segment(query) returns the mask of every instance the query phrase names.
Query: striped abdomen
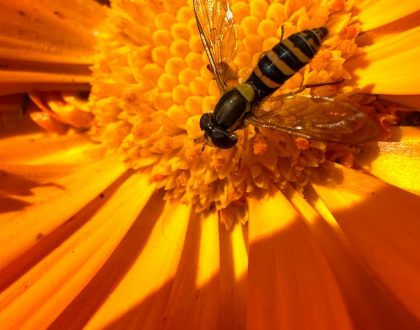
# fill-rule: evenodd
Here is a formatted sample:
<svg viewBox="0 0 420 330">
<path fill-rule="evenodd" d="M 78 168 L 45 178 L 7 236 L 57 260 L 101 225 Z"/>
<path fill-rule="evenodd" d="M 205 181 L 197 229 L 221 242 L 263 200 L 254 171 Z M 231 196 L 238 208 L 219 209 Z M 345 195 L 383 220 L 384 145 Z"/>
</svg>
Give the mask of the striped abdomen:
<svg viewBox="0 0 420 330">
<path fill-rule="evenodd" d="M 291 35 L 286 39 L 280 42 L 262 56 L 246 83 L 252 85 L 256 93 L 256 101 L 259 101 L 276 91 L 283 83 L 303 67 L 313 58 L 319 49 L 322 40 L 324 39 L 328 32 L 327 28 L 323 27 L 317 29 L 305 30 Z"/>
</svg>

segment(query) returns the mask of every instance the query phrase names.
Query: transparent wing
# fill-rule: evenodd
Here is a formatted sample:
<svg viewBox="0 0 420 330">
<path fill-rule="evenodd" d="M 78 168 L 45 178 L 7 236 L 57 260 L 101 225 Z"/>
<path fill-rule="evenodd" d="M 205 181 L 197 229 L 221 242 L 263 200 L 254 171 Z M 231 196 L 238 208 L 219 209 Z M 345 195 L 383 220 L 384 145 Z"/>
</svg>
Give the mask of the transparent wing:
<svg viewBox="0 0 420 330">
<path fill-rule="evenodd" d="M 225 90 L 226 84 L 227 63 L 232 59 L 236 50 L 236 42 L 237 36 L 232 13 L 226 0 L 193 0 L 193 4 L 198 28 L 202 42 L 210 63 L 211 68 L 215 76 L 215 78 L 221 91 Z"/>
<path fill-rule="evenodd" d="M 300 96 L 296 95 L 291 97 L 284 97 L 281 101 L 271 105 L 267 108 L 259 107 L 253 110 L 253 115 L 249 118 L 249 122 L 257 126 L 276 129 L 287 133 L 312 139 L 333 142 L 354 144 L 368 141 L 377 138 L 379 134 L 379 128 L 377 123 L 365 113 L 360 111 L 349 103 L 344 102 L 324 97 Z"/>
</svg>

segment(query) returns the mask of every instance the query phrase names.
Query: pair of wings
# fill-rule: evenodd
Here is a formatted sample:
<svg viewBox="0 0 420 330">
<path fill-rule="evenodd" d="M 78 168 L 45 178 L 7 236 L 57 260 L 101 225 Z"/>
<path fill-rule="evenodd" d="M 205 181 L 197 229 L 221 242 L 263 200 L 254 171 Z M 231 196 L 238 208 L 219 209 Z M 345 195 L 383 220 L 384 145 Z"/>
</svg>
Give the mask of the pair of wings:
<svg viewBox="0 0 420 330">
<path fill-rule="evenodd" d="M 280 98 L 280 102 L 272 105 L 270 111 L 265 111 L 258 107 L 254 107 L 252 116 L 248 118 L 247 122 L 260 127 L 271 128 L 291 134 L 311 139 L 343 143 L 359 143 L 375 139 L 379 133 L 378 126 L 375 121 L 349 103 L 336 100 L 332 98 L 301 96 L 297 95 Z M 227 64 L 235 56 L 237 36 L 233 14 L 226 0 L 193 0 L 194 11 L 200 36 L 216 81 L 222 93 L 226 92 Z"/>
</svg>

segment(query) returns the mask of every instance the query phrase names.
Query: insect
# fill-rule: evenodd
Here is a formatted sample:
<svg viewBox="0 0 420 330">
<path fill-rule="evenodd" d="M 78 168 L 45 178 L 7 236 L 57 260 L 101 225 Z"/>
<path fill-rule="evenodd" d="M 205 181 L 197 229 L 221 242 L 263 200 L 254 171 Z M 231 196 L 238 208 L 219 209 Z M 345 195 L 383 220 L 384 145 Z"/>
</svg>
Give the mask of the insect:
<svg viewBox="0 0 420 330">
<path fill-rule="evenodd" d="M 226 85 L 227 67 L 226 63 L 233 57 L 236 46 L 236 32 L 232 12 L 226 0 L 193 0 L 193 4 L 198 30 L 214 76 L 222 94 L 213 112 L 203 114 L 200 119 L 200 126 L 207 144 L 216 147 L 226 149 L 234 147 L 238 140 L 235 131 L 251 124 L 259 127 L 270 128 L 306 138 L 343 143 L 359 143 L 375 138 L 378 133 L 377 124 L 363 112 L 346 102 L 339 101 L 333 98 L 304 96 L 295 95 L 280 97 L 280 101 L 269 111 L 264 111 L 260 104 L 273 93 L 288 79 L 307 64 L 316 54 L 328 32 L 326 27 L 316 28 L 293 34 L 278 43 L 270 50 L 261 54 L 259 61 L 246 81 L 229 90 Z"/>
</svg>

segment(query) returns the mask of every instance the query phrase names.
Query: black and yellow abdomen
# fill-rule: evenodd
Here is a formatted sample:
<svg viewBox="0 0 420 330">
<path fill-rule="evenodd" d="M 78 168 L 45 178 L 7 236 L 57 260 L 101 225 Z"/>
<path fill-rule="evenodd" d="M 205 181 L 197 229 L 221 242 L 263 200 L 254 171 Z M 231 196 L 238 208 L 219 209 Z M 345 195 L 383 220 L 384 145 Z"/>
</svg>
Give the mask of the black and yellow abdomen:
<svg viewBox="0 0 420 330">
<path fill-rule="evenodd" d="M 280 42 L 269 51 L 264 53 L 261 57 L 249 78 L 243 83 L 231 89 L 224 93 L 216 105 L 213 113 L 207 113 L 203 114 L 200 120 L 200 126 L 208 143 L 217 147 L 226 149 L 231 148 L 237 143 L 238 139 L 234 132 L 235 131 L 245 126 L 247 117 L 251 115 L 253 107 L 267 96 L 275 92 L 281 85 L 309 62 L 315 55 L 319 49 L 322 41 L 328 33 L 327 28 L 322 27 L 315 29 L 307 30 L 291 35 L 286 39 Z"/>
<path fill-rule="evenodd" d="M 327 28 L 322 27 L 317 29 L 305 30 L 291 35 L 286 39 L 280 42 L 262 56 L 246 83 L 251 85 L 255 91 L 255 101 L 260 101 L 265 97 L 275 92 L 281 85 L 309 62 L 315 55 L 319 49 L 322 41 L 326 36 L 328 32 Z"/>
</svg>

